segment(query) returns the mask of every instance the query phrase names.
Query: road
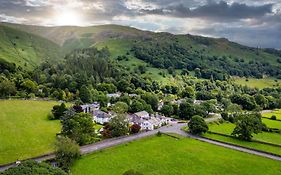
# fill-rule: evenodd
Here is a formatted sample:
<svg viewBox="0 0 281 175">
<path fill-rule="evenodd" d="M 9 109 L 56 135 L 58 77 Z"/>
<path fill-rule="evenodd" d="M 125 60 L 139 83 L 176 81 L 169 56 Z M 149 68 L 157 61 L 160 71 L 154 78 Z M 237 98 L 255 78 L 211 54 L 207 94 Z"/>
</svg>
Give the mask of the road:
<svg viewBox="0 0 281 175">
<path fill-rule="evenodd" d="M 146 132 L 138 133 L 138 134 L 121 137 L 109 139 L 104 140 L 93 144 L 87 145 L 81 147 L 81 153 L 83 154 L 87 154 L 91 153 L 121 144 L 130 142 L 139 139 L 154 135 L 159 131 L 165 133 L 174 133 L 178 134 L 182 136 L 192 138 L 201 141 L 216 145 L 235 150 L 243 152 L 260 156 L 276 160 L 281 161 L 281 156 L 277 156 L 245 148 L 242 147 L 216 141 L 205 138 L 200 137 L 189 134 L 181 130 L 181 128 L 187 125 L 186 123 L 174 123 L 173 125 L 169 126 L 165 126 L 155 130 Z M 56 155 L 52 154 L 51 155 L 34 158 L 32 159 L 39 162 L 41 161 L 53 159 Z M 11 165 L 0 166 L 0 171 L 3 171 L 8 168 L 16 166 L 15 164 L 9 164 Z M 219 119 L 220 117 L 219 115 L 218 117 L 205 119 L 207 123 L 208 122 L 214 121 Z"/>
</svg>

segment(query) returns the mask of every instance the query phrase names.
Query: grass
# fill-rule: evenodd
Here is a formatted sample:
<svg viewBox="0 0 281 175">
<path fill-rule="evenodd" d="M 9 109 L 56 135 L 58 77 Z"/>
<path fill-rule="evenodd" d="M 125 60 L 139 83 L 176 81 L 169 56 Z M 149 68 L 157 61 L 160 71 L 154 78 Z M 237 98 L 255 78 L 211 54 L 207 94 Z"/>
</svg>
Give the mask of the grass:
<svg viewBox="0 0 281 175">
<path fill-rule="evenodd" d="M 280 174 L 281 171 L 280 162 L 248 154 L 198 141 L 188 138 L 176 139 L 163 135 L 160 137 L 152 137 L 143 139 L 104 150 L 99 152 L 84 156 L 73 165 L 72 172 L 75 175 L 86 175 L 90 174 L 109 175 L 113 174 L 120 175 L 129 169 L 133 169 L 146 175 L 176 175 L 174 174 L 182 175 L 184 174 L 195 175 L 226 174 L 231 175 L 241 174 L 272 175 Z"/>
<path fill-rule="evenodd" d="M 40 101 L 18 100 L 1 100 L 0 103 L 1 108 L 0 113 L 0 121 L 1 125 L 0 134 L 0 164 L 2 164 L 16 161 L 18 159 L 26 159 L 32 157 L 37 156 L 51 152 L 53 149 L 53 143 L 55 139 L 56 133 L 60 132 L 60 125 L 59 121 L 50 121 L 47 119 L 47 115 L 50 111 L 53 105 L 59 104 L 55 102 Z"/>
<path fill-rule="evenodd" d="M 262 89 L 268 87 L 280 87 L 281 80 L 277 80 L 273 78 L 256 79 L 254 78 L 240 78 L 236 77 L 235 79 L 234 77 L 234 82 L 237 84 L 250 87 L 253 88 L 257 88 Z M 246 81 L 247 80 L 249 81 Z"/>
<path fill-rule="evenodd" d="M 0 59 L 3 59 L 9 62 L 11 62 L 28 69 L 34 68 L 44 61 L 49 60 L 55 60 L 62 59 L 63 57 L 59 46 L 52 42 L 48 40 L 38 36 L 7 27 L 0 24 Z"/>
<path fill-rule="evenodd" d="M 231 138 L 208 133 L 203 136 L 217 140 L 235 144 L 243 146 L 260 150 L 275 153 L 281 155 L 281 149 L 277 147 L 262 144 L 253 142 L 242 141 L 235 138 Z M 254 134 L 254 135 L 253 139 L 260 141 L 272 143 L 276 144 L 281 145 L 281 134 L 277 133 L 273 133 L 263 132 L 258 134 Z M 210 124 L 209 126 L 209 130 L 213 132 L 229 135 L 231 135 L 232 132 L 235 126 L 234 124 L 230 123 L 224 123 L 222 124 Z M 267 124 L 268 127 L 280 126 L 279 129 L 281 126 L 281 122 L 268 120 L 269 119 L 263 119 L 263 122 Z"/>
<path fill-rule="evenodd" d="M 272 112 L 262 114 L 263 117 L 266 117 L 271 118 L 272 115 L 275 115 L 277 119 L 281 120 L 281 109 L 275 109 L 277 110 L 273 110 Z"/>
</svg>

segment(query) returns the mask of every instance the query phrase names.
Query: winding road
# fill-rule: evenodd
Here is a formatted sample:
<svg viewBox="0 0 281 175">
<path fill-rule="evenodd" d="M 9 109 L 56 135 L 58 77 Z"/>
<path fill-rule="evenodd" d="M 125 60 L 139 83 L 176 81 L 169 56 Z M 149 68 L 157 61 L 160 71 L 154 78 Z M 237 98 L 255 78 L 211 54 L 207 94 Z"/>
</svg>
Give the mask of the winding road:
<svg viewBox="0 0 281 175">
<path fill-rule="evenodd" d="M 192 138 L 201 141 L 216 145 L 235 150 L 255 155 L 265 157 L 267 158 L 276 160 L 281 161 L 281 156 L 273 155 L 266 153 L 246 148 L 235 145 L 224 143 L 201 137 L 192 135 L 185 132 L 180 129 L 185 126 L 186 126 L 186 123 L 174 123 L 173 125 L 169 126 L 165 126 L 155 130 L 146 132 L 138 133 L 138 134 L 121 137 L 116 138 L 108 139 L 92 144 L 83 146 L 80 148 L 82 154 L 87 154 L 91 153 L 121 144 L 130 142 L 135 140 L 154 135 L 159 131 L 165 133 L 174 133 L 178 134 L 182 136 Z M 31 158 L 34 160 L 40 162 L 45 160 L 49 160 L 54 158 L 55 157 L 54 153 L 49 155 L 43 156 L 35 158 Z M 8 168 L 16 166 L 16 165 L 17 164 L 13 163 L 12 164 L 8 164 L 6 165 L 0 166 L 0 171 L 3 171 Z M 218 117 L 205 119 L 207 123 L 208 122 L 209 122 L 217 120 L 222 117 L 219 116 Z"/>
</svg>

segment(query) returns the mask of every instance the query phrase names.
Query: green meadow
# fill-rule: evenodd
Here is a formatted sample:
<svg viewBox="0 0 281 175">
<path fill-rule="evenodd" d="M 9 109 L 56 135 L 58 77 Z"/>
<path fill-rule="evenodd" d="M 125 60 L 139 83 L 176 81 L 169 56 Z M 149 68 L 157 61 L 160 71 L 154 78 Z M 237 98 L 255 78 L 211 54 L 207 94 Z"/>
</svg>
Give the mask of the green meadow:
<svg viewBox="0 0 281 175">
<path fill-rule="evenodd" d="M 261 79 L 249 78 L 241 78 L 235 77 L 234 80 L 235 83 L 240 85 L 247 86 L 253 88 L 257 88 L 262 89 L 268 87 L 280 87 L 280 85 L 281 81 L 279 80 L 273 79 L 275 78 L 265 78 Z"/>
<path fill-rule="evenodd" d="M 209 133 L 207 133 L 203 135 L 205 137 L 221 141 L 239 145 L 264 151 L 270 152 L 281 155 L 281 151 L 280 147 L 277 147 L 265 144 L 259 144 L 261 143 L 243 141 L 235 138 L 218 135 Z M 281 134 L 279 133 L 275 133 L 261 132 L 263 133 L 255 134 L 253 135 L 253 139 L 259 141 L 281 145 Z M 210 131 L 227 135 L 231 135 L 232 132 L 235 127 L 235 125 L 231 123 L 225 123 L 221 124 L 209 124 L 209 131 Z M 275 121 L 267 119 L 263 119 L 263 121 L 268 127 L 275 128 L 281 128 L 281 122 L 279 121 Z"/>
<path fill-rule="evenodd" d="M 272 175 L 280 174 L 281 171 L 280 162 L 257 156 L 225 148 L 210 144 L 187 138 L 177 139 L 162 135 L 161 137 L 154 136 L 114 147 L 95 153 L 83 156 L 80 160 L 76 161 L 72 169 L 72 174 L 77 175 L 87 175 L 91 174 L 108 175 L 121 175 L 126 171 L 132 169 L 146 175 L 187 175 L 199 175 L 222 174 L 235 175 L 239 174 Z"/>
<path fill-rule="evenodd" d="M 3 164 L 16 161 L 18 159 L 26 159 L 32 157 L 37 156 L 48 153 L 53 151 L 53 142 L 55 141 L 56 133 L 60 132 L 60 121 L 51 121 L 47 119 L 47 115 L 55 104 L 59 104 L 56 102 L 41 101 L 23 100 L 1 100 L 0 103 L 1 110 L 0 111 L 0 121 L 1 125 L 0 134 L 0 164 Z"/>
</svg>

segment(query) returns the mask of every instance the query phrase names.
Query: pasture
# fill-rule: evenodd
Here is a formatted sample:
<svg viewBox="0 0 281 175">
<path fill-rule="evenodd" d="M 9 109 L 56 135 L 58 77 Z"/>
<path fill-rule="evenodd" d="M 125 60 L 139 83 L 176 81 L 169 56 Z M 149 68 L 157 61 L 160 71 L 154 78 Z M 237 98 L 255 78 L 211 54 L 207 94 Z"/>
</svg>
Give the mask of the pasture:
<svg viewBox="0 0 281 175">
<path fill-rule="evenodd" d="M 121 175 L 126 171 L 132 169 L 146 175 L 176 175 L 174 174 L 182 175 L 186 174 L 193 175 L 228 174 L 228 175 L 245 174 L 252 174 L 261 175 L 265 174 L 270 175 L 275 175 L 281 172 L 280 162 L 233 150 L 186 138 L 177 139 L 162 135 L 161 137 L 154 136 L 114 147 L 95 153 L 83 156 L 80 160 L 76 161 L 72 169 L 72 174 L 77 175 L 99 174 L 100 175 Z"/>
<path fill-rule="evenodd" d="M 3 164 L 16 161 L 18 159 L 26 159 L 32 157 L 37 156 L 48 153 L 53 151 L 53 143 L 56 137 L 56 133 L 60 132 L 60 121 L 51 121 L 47 119 L 47 115 L 55 104 L 59 104 L 56 102 L 41 101 L 23 100 L 1 100 L 0 103 L 1 110 L 0 111 L 0 121 L 1 125 L 0 134 L 0 164 Z"/>
</svg>

